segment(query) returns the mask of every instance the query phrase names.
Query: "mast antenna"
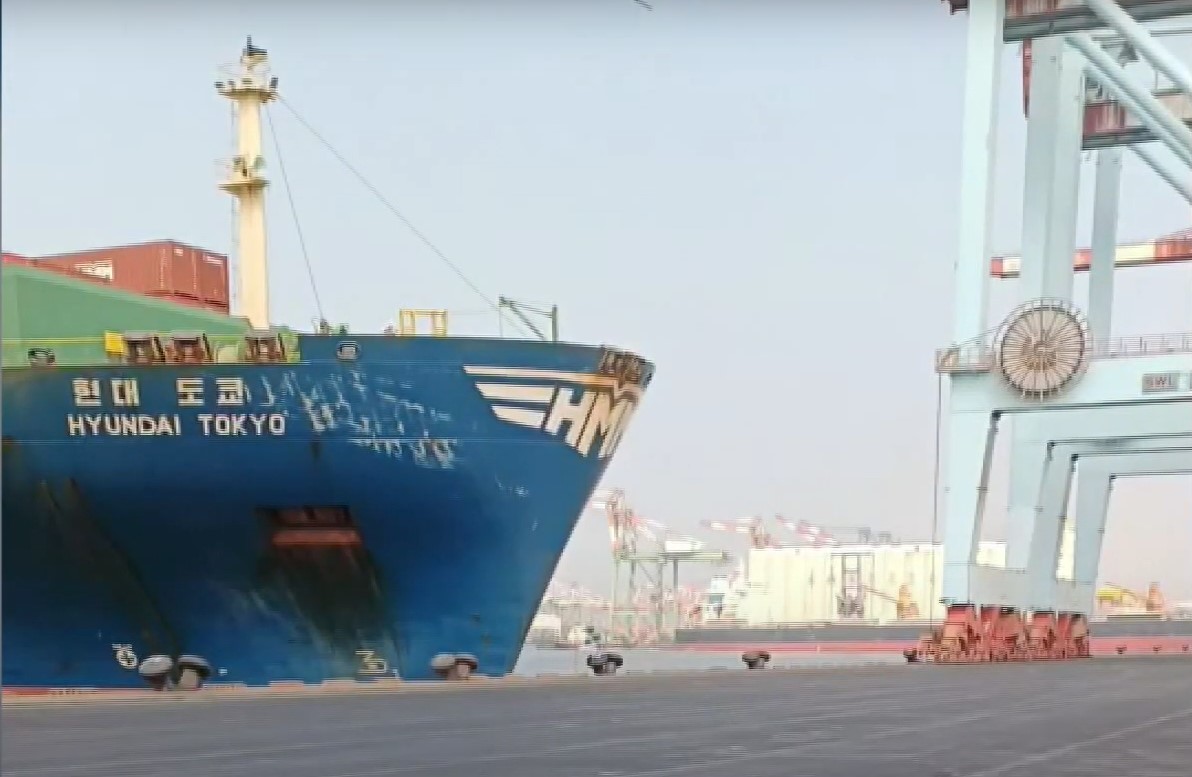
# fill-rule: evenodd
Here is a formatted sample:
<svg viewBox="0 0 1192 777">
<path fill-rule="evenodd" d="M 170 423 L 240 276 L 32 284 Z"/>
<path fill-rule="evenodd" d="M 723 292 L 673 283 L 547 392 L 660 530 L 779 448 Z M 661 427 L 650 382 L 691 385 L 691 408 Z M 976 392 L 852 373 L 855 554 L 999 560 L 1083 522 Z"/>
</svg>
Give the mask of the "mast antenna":
<svg viewBox="0 0 1192 777">
<path fill-rule="evenodd" d="M 237 203 L 237 220 L 239 278 L 241 309 L 253 328 L 264 330 L 270 328 L 268 285 L 268 273 L 264 191 L 269 182 L 263 175 L 264 167 L 261 115 L 263 106 L 277 99 L 278 78 L 270 74 L 267 50 L 255 45 L 249 35 L 238 62 L 226 70 L 231 74 L 215 82 L 216 92 L 231 101 L 235 107 L 236 153 L 224 166 L 224 177 L 218 187 L 234 196 Z"/>
<path fill-rule="evenodd" d="M 508 310 L 527 328 L 542 341 L 559 342 L 559 313 L 557 305 L 552 305 L 548 308 L 539 307 L 502 296 L 498 296 L 498 313 L 502 310 Z M 549 334 L 545 332 L 530 319 L 528 314 L 533 314 L 549 320 Z"/>
</svg>

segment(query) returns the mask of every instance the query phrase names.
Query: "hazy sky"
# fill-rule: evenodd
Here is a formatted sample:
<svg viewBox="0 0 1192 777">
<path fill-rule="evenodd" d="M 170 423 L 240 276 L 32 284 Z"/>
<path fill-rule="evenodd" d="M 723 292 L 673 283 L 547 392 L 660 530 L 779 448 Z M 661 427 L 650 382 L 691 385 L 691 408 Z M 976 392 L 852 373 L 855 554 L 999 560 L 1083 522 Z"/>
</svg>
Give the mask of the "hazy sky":
<svg viewBox="0 0 1192 777">
<path fill-rule="evenodd" d="M 246 33 L 269 50 L 286 99 L 488 295 L 558 303 L 566 339 L 617 344 L 655 359 L 659 373 L 605 484 L 625 488 L 639 513 L 739 551 L 743 539 L 699 529 L 699 521 L 775 513 L 829 525 L 865 525 L 915 539 L 930 536 L 935 385 L 931 354 L 950 336 L 965 20 L 937 2 L 851 3 L 829 11 L 804 1 L 658 0 L 652 13 L 627 0 L 279 3 L 182 5 L 132 0 L 5 0 L 3 8 L 3 245 L 32 255 L 163 238 L 231 250 L 230 202 L 216 187 L 217 159 L 230 154 L 230 110 L 213 91 L 218 65 L 236 59 Z M 274 317 L 305 329 L 318 312 L 279 171 L 284 161 L 325 315 L 359 330 L 378 330 L 402 307 L 448 307 L 457 333 L 496 333 L 496 321 L 481 301 L 281 106 L 271 110 L 281 151 L 267 150 L 274 187 L 269 215 Z M 1192 477 L 1123 482 L 1112 507 L 1102 577 L 1133 587 L 1160 578 L 1171 595 L 1192 599 Z M 1192 330 L 1192 267 L 1120 272 L 1114 325 L 1118 335 Z M 1017 49 L 1006 50 L 995 248 L 1014 252 L 1019 246 L 1024 133 Z M 1119 230 L 1123 240 L 1146 239 L 1189 226 L 1188 205 L 1128 155 Z M 560 578 L 604 587 L 611 566 L 603 517 L 584 517 L 560 567 Z M 999 319 L 1016 300 L 1012 280 L 995 285 L 991 315 Z M 987 534 L 1002 533 L 1004 496 L 994 491 Z M 1091 196 L 1085 196 L 1080 241 L 1087 242 Z"/>
</svg>

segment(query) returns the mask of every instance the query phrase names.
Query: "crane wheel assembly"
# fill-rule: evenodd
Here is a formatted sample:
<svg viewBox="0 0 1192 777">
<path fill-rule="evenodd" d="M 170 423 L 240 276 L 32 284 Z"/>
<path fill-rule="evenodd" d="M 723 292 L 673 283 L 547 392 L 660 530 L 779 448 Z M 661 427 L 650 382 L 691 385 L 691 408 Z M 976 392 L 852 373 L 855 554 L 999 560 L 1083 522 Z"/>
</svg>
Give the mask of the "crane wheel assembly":
<svg viewBox="0 0 1192 777">
<path fill-rule="evenodd" d="M 1027 614 L 1014 608 L 992 605 L 980 606 L 966 603 L 949 605 L 942 626 L 922 635 L 916 647 L 904 651 L 905 658 L 912 663 L 927 662 L 941 664 L 957 664 L 1077 659 L 1090 657 L 1089 627 L 1086 616 L 1079 613 L 1040 610 Z"/>
</svg>

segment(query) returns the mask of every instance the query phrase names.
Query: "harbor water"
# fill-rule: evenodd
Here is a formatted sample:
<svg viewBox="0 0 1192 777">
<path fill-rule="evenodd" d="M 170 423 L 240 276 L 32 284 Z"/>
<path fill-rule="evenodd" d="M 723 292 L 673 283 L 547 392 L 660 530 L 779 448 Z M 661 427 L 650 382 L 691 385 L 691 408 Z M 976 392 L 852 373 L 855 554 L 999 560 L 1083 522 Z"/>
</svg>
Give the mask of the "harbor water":
<svg viewBox="0 0 1192 777">
<path fill-rule="evenodd" d="M 660 648 L 609 648 L 625 659 L 623 671 L 695 671 L 743 667 L 740 656 L 734 653 Z M 588 672 L 585 662 L 586 656 L 598 651 L 590 647 L 561 649 L 527 646 L 521 653 L 513 674 L 524 676 L 544 674 L 582 674 Z M 778 667 L 854 666 L 872 664 L 905 664 L 905 657 L 890 653 L 822 654 L 794 654 L 774 652 L 770 666 Z"/>
</svg>

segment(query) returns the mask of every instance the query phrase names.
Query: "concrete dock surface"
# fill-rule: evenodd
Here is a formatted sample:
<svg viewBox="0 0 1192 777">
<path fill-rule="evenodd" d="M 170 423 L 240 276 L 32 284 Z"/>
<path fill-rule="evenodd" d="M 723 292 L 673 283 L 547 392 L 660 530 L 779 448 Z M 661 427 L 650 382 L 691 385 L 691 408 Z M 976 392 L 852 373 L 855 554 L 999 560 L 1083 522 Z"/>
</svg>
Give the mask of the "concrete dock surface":
<svg viewBox="0 0 1192 777">
<path fill-rule="evenodd" d="M 4 704 L 0 771 L 7 777 L 381 777 L 395 774 L 445 777 L 969 777 L 1188 777 L 1192 756 L 1192 658 L 1175 656 L 1017 664 L 705 672 L 698 674 L 511 683 L 496 681 L 432 692 L 164 695 L 141 701 L 86 700 L 64 704 Z"/>
</svg>

